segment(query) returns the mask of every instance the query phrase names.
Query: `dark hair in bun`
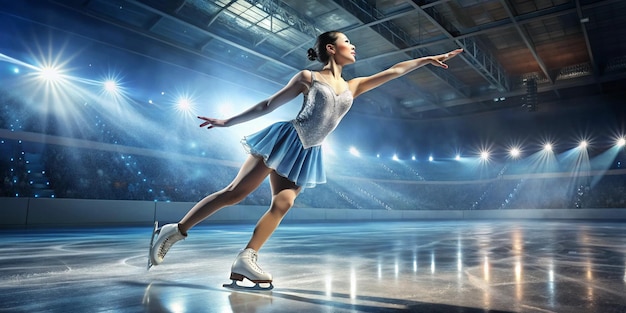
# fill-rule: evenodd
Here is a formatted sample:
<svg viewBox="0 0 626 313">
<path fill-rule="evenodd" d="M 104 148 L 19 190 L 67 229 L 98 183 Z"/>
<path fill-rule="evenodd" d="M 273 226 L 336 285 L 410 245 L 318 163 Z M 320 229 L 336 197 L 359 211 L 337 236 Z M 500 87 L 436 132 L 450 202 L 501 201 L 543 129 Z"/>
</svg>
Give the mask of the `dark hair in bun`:
<svg viewBox="0 0 626 313">
<path fill-rule="evenodd" d="M 337 41 L 338 37 L 339 31 L 329 31 L 319 35 L 315 44 L 313 48 L 309 48 L 307 51 L 307 55 L 308 59 L 312 61 L 317 60 L 326 65 L 330 57 L 326 50 L 326 44 L 333 44 Z"/>
<path fill-rule="evenodd" d="M 307 57 L 310 61 L 314 61 L 317 60 L 318 56 L 316 50 L 312 48 L 309 48 L 307 51 Z"/>
</svg>

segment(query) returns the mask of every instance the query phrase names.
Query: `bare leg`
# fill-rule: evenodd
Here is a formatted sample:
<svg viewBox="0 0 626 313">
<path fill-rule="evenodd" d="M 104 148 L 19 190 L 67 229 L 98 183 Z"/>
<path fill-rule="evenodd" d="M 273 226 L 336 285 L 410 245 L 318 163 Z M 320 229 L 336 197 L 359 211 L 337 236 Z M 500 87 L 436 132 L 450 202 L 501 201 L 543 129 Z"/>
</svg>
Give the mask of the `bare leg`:
<svg viewBox="0 0 626 313">
<path fill-rule="evenodd" d="M 258 251 L 271 235 L 278 226 L 285 215 L 294 204 L 295 199 L 301 190 L 301 187 L 274 172 L 270 173 L 270 182 L 273 196 L 271 205 L 269 209 L 261 218 L 258 222 L 253 233 L 252 237 L 246 247 Z"/>
<path fill-rule="evenodd" d="M 206 197 L 193 206 L 187 214 L 183 217 L 179 223 L 179 228 L 182 234 L 186 234 L 188 230 L 217 211 L 226 206 L 237 204 L 257 188 L 272 171 L 272 170 L 265 165 L 261 157 L 249 156 L 242 166 L 239 172 L 233 181 L 225 188 Z"/>
</svg>

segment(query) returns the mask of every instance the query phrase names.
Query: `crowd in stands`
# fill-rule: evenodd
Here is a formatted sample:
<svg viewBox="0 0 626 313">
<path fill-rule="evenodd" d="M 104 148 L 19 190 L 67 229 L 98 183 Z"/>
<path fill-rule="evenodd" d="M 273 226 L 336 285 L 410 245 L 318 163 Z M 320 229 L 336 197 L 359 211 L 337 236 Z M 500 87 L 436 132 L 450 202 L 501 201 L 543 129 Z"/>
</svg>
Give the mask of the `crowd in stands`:
<svg viewBox="0 0 626 313">
<path fill-rule="evenodd" d="M 425 174 L 430 171 L 422 169 L 431 166 L 446 166 L 441 164 L 400 164 L 395 161 L 380 160 L 369 163 L 368 176 L 361 174 L 368 166 L 362 163 L 353 172 L 335 170 L 335 165 L 327 169 L 328 183 L 304 191 L 297 200 L 296 206 L 307 207 L 395 210 L 459 210 L 577 208 L 626 208 L 626 171 L 614 169 L 595 176 L 572 177 L 567 173 L 509 175 L 502 171 L 488 178 L 483 177 L 470 180 L 438 179 Z M 3 139 L 0 162 L 3 178 L 0 196 L 9 197 L 47 197 L 89 199 L 106 199 L 193 202 L 225 186 L 237 175 L 238 168 L 213 162 L 209 159 L 205 162 L 181 162 L 157 156 L 128 155 L 116 152 L 44 144 L 37 152 L 23 152 L 24 144 Z M 242 202 L 248 205 L 268 205 L 271 198 L 269 183 L 265 181 L 259 188 Z M 35 187 L 31 176 L 35 155 L 42 164 L 46 181 L 40 189 Z M 410 171 L 399 171 L 400 167 L 411 167 Z M 426 176 L 415 176 L 422 171 Z M 44 193 L 43 189 L 50 189 L 49 193 Z"/>
<path fill-rule="evenodd" d="M 343 158 L 327 158 L 328 183 L 304 191 L 297 199 L 296 206 L 306 207 L 392 210 L 464 210 L 509 209 L 588 208 L 626 208 L 626 170 L 616 168 L 573 175 L 562 167 L 547 173 L 528 171 L 528 166 L 522 163 L 515 165 L 504 162 L 473 164 L 451 160 L 428 162 L 406 161 L 348 155 Z M 176 159 L 176 153 L 164 155 L 162 150 L 154 149 L 152 155 L 124 152 L 124 147 L 149 146 L 124 135 L 124 131 L 95 116 L 94 125 L 87 131 L 81 132 L 81 139 L 95 143 L 90 147 L 85 147 L 27 142 L 11 139 L 0 139 L 0 174 L 3 180 L 0 190 L 0 197 L 37 197 L 194 202 L 227 185 L 239 171 L 237 165 L 225 165 L 219 160 L 228 157 L 223 155 L 200 158 L 193 161 Z M 16 132 L 32 132 L 64 136 L 55 123 L 37 123 L 12 99 L 5 94 L 0 94 L 1 105 L 6 113 L 0 119 L 0 129 Z M 244 205 L 268 205 L 271 199 L 270 184 L 266 181 L 244 201 Z M 120 145 L 119 151 L 98 148 L 99 143 Z"/>
</svg>

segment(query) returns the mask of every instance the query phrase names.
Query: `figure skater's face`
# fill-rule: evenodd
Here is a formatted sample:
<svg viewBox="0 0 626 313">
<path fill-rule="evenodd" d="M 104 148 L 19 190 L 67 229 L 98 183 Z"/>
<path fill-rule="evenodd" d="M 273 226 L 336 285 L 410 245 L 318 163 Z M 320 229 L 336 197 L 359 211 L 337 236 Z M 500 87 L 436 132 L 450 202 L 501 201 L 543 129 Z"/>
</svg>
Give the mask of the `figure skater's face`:
<svg viewBox="0 0 626 313">
<path fill-rule="evenodd" d="M 356 57 L 355 46 L 351 44 L 349 40 L 345 34 L 340 33 L 337 35 L 337 39 L 335 43 L 329 47 L 331 54 L 334 55 L 335 61 L 339 64 L 350 64 L 356 62 Z"/>
</svg>

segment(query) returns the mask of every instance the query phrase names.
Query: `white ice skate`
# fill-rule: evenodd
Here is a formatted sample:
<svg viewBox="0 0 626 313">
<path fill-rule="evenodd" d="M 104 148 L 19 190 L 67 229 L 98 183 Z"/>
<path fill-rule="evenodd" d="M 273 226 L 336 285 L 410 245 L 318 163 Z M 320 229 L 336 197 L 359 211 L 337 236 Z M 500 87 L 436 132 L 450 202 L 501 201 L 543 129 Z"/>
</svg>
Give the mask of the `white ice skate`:
<svg viewBox="0 0 626 313">
<path fill-rule="evenodd" d="M 258 255 L 256 251 L 250 248 L 248 248 L 240 252 L 232 265 L 231 270 L 230 278 L 233 282 L 230 284 L 224 284 L 223 287 L 238 289 L 265 290 L 270 290 L 274 288 L 272 284 L 272 274 L 263 271 L 257 264 Z M 237 281 L 243 281 L 244 277 L 255 284 L 255 285 L 251 287 L 244 286 L 237 284 Z M 263 286 L 259 285 L 263 283 Z"/>
<path fill-rule="evenodd" d="M 167 224 L 158 229 L 158 222 L 155 222 L 152 236 L 150 244 L 148 263 L 147 269 L 149 270 L 152 266 L 162 263 L 166 253 L 167 253 L 172 245 L 177 242 L 186 238 L 180 231 L 177 224 Z"/>
</svg>

